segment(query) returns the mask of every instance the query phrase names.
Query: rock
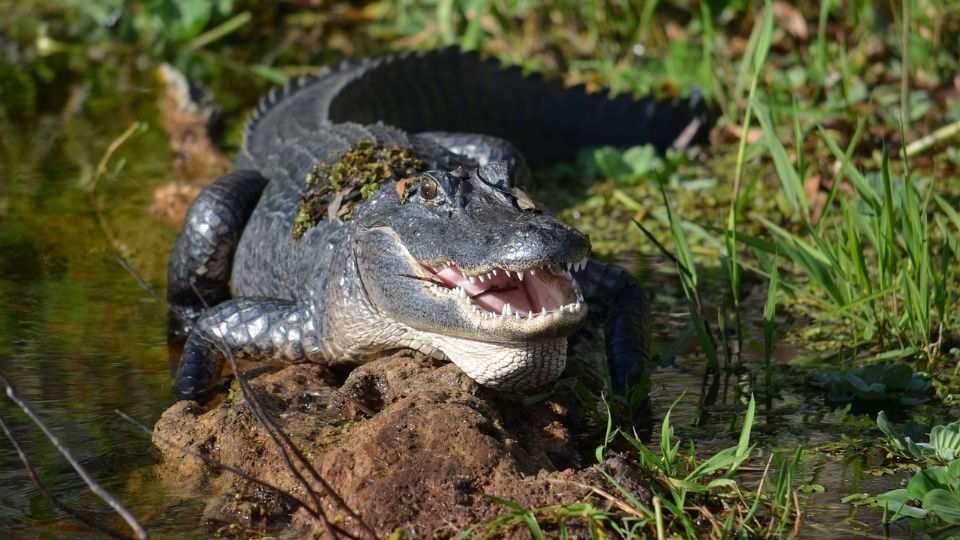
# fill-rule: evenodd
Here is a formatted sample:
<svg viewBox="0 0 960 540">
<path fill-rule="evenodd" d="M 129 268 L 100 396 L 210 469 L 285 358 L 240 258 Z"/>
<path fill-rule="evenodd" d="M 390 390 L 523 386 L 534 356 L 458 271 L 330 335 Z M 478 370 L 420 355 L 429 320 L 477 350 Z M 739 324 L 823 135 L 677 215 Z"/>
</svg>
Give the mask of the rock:
<svg viewBox="0 0 960 540">
<path fill-rule="evenodd" d="M 339 495 L 382 538 L 401 528 L 407 537 L 448 536 L 512 510 L 483 495 L 509 499 L 526 508 L 567 504 L 591 498 L 591 485 L 615 493 L 595 467 L 583 465 L 574 433 L 585 428 L 577 425 L 585 415 L 572 395 L 558 396 L 533 405 L 524 405 L 521 399 L 479 387 L 454 366 L 411 353 L 401 353 L 357 367 L 338 388 L 336 375 L 322 365 L 300 364 L 264 373 L 249 379 L 265 409 Z M 213 525 L 228 525 L 227 533 L 267 532 L 296 537 L 322 533 L 323 525 L 295 503 L 228 472 L 221 472 L 183 450 L 187 449 L 242 469 L 306 502 L 310 500 L 238 390 L 206 412 L 196 402 L 179 402 L 166 411 L 156 425 L 154 442 L 162 452 L 162 463 L 157 467 L 162 481 L 185 496 L 208 496 L 205 516 Z M 603 465 L 642 501 L 651 498 L 626 462 L 612 461 Z M 329 520 L 355 535 L 363 534 L 357 522 L 327 495 L 322 505 Z M 566 523 L 573 536 L 589 535 L 582 522 Z M 597 508 L 609 509 L 609 502 L 594 495 L 590 500 Z M 526 536 L 521 519 L 508 534 Z"/>
</svg>

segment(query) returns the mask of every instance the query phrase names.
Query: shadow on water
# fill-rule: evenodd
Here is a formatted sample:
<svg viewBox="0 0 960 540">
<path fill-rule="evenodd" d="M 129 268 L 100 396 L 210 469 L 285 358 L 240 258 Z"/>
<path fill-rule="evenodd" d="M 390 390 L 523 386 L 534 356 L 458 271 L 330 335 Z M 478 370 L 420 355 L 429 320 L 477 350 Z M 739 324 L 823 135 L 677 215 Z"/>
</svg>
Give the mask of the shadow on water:
<svg viewBox="0 0 960 540">
<path fill-rule="evenodd" d="M 30 125 L 0 124 L 0 367 L 104 486 L 123 500 L 156 536 L 196 536 L 201 510 L 199 503 L 183 502 L 159 485 L 152 470 L 157 455 L 148 439 L 113 414 L 117 408 L 150 425 L 172 401 L 165 339 L 166 315 L 163 306 L 137 285 L 106 252 L 108 245 L 91 207 L 90 174 L 110 141 L 137 120 L 150 122 L 150 129 L 128 141 L 116 156 L 127 163 L 120 173 L 105 179 L 100 191 L 108 223 L 131 265 L 155 287 L 162 290 L 167 254 L 176 231 L 147 217 L 153 189 L 168 180 L 171 159 L 153 107 L 152 86 L 130 81 L 115 87 L 91 92 L 80 112 L 41 118 Z M 790 457 L 799 445 L 807 449 L 797 477 L 799 484 L 822 487 L 822 492 L 804 496 L 804 530 L 819 536 L 882 535 L 879 511 L 858 511 L 838 501 L 847 494 L 865 492 L 875 494 L 896 487 L 904 475 L 875 475 L 883 453 L 870 443 L 877 435 L 869 419 L 857 418 L 825 406 L 821 395 L 806 388 L 789 366 L 796 352 L 783 344 L 775 357 L 777 376 L 790 381 L 769 397 L 753 433 L 763 453 L 745 480 L 756 486 L 768 455 Z M 740 415 L 763 371 L 754 353 L 744 350 L 742 365 L 704 380 L 703 363 L 690 342 L 674 359 L 663 359 L 653 378 L 654 416 L 661 419 L 676 397 L 686 393 L 672 415 L 680 436 L 695 441 L 701 456 L 734 444 Z M 0 445 L 0 529 L 11 536 L 96 536 L 59 515 L 35 488 L 9 445 Z M 39 467 L 44 481 L 69 504 L 92 513 L 123 529 L 17 409 L 0 399 L 0 410 Z M 644 279 L 657 294 L 653 302 L 654 354 L 660 354 L 687 325 L 674 276 L 660 271 L 655 263 L 633 261 L 627 265 L 645 270 Z M 762 336 L 759 321 L 747 321 L 751 337 Z M 723 290 L 722 281 L 703 288 Z M 905 529 L 892 529 L 891 535 L 905 535 Z"/>
</svg>

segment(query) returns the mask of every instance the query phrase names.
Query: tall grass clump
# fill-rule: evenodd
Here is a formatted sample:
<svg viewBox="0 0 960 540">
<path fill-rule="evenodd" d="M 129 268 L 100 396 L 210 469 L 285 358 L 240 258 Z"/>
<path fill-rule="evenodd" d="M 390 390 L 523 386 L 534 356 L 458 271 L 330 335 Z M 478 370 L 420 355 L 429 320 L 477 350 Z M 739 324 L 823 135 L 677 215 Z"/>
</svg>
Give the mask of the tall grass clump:
<svg viewBox="0 0 960 540">
<path fill-rule="evenodd" d="M 839 214 L 813 222 L 803 188 L 803 170 L 792 165 L 776 131 L 769 108 L 758 101 L 754 108 L 763 131 L 764 143 L 775 166 L 784 197 L 802 225 L 792 230 L 764 218 L 760 218 L 772 237 L 768 240 L 740 234 L 737 239 L 765 255 L 775 255 L 790 262 L 790 269 L 806 277 L 805 283 L 793 284 L 796 293 L 823 310 L 816 317 L 841 320 L 855 331 L 854 351 L 868 347 L 886 358 L 913 358 L 925 362 L 928 369 L 933 368 L 956 320 L 958 298 L 957 255 L 960 226 L 960 215 L 947 201 L 933 193 L 934 183 L 923 186 L 914 181 L 905 162 L 901 176 L 894 175 L 888 150 L 881 151 L 879 172 L 863 173 L 851 163 L 863 126 L 858 127 L 845 151 L 827 131 L 819 129 L 819 136 L 839 164 L 839 173 L 828 196 L 826 209 L 839 202 Z M 839 188 L 845 182 L 852 186 L 853 198 Z"/>
</svg>

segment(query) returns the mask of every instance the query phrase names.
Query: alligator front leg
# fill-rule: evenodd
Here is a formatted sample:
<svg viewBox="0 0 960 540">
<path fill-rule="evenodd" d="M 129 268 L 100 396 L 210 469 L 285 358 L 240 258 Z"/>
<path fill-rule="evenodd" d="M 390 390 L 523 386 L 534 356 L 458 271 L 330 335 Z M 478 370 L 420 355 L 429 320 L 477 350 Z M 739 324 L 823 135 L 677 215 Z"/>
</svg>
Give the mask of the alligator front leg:
<svg viewBox="0 0 960 540">
<path fill-rule="evenodd" d="M 575 275 L 588 306 L 588 322 L 581 335 L 573 335 L 570 345 L 575 346 L 577 342 L 595 342 L 598 336 L 590 336 L 589 332 L 602 332 L 608 374 L 614 393 L 621 394 L 640 383 L 649 375 L 648 344 L 648 330 L 646 322 L 646 302 L 643 289 L 634 277 L 625 268 L 591 259 L 586 267 Z"/>
<path fill-rule="evenodd" d="M 256 205 L 267 182 L 257 171 L 237 170 L 228 173 L 209 186 L 201 193 L 188 210 L 183 227 L 177 238 L 170 256 L 167 297 L 172 309 L 170 316 L 168 337 L 172 343 L 180 342 L 207 305 L 216 305 L 230 297 L 229 284 L 234 254 L 247 221 Z"/>
<path fill-rule="evenodd" d="M 247 360 L 277 359 L 294 362 L 307 360 L 318 351 L 317 326 L 314 317 L 302 306 L 285 300 L 258 298 L 236 298 L 222 303 L 210 309 L 198 320 L 196 329 L 189 335 L 175 378 L 173 392 L 179 399 L 204 400 L 210 396 L 219 379 L 228 354 Z"/>
</svg>

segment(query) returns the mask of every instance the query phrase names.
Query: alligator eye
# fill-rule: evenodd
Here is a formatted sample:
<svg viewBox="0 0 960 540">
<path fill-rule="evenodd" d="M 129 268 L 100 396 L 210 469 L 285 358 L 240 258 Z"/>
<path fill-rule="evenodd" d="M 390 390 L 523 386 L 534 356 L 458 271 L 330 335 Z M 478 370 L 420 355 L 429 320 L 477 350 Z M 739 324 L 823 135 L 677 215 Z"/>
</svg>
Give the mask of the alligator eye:
<svg viewBox="0 0 960 540">
<path fill-rule="evenodd" d="M 426 200 L 432 200 L 437 196 L 438 188 L 436 181 L 428 177 L 421 177 L 419 183 L 419 193 L 422 198 Z"/>
</svg>

